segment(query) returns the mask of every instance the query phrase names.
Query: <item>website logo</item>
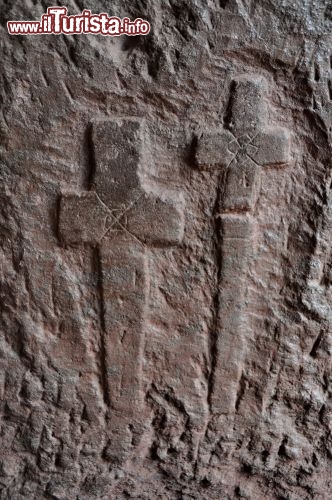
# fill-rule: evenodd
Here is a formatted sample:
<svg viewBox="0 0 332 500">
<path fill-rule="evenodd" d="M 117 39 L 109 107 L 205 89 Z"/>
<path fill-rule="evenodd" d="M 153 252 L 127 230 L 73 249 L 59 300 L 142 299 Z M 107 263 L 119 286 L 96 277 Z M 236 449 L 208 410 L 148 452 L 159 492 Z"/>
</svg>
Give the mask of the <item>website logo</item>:
<svg viewBox="0 0 332 500">
<path fill-rule="evenodd" d="M 58 35 L 62 34 L 66 35 L 85 34 L 101 35 L 110 37 L 125 35 L 129 36 L 146 35 L 150 32 L 151 27 L 148 21 L 138 18 L 133 21 L 126 17 L 122 19 L 114 16 L 110 17 L 107 13 L 96 14 L 92 14 L 90 10 L 84 9 L 81 15 L 68 16 L 68 11 L 66 7 L 49 7 L 46 14 L 42 15 L 40 21 L 8 21 L 7 26 L 9 34 L 14 35 L 32 35 L 51 34 Z"/>
</svg>

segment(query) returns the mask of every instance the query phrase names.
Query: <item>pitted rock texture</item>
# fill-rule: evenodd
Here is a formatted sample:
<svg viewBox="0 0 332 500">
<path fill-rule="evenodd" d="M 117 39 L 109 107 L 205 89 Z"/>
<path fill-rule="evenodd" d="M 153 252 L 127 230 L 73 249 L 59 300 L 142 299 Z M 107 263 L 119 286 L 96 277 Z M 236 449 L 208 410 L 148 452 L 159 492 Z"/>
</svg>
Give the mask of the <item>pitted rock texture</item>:
<svg viewBox="0 0 332 500">
<path fill-rule="evenodd" d="M 7 20 L 38 20 L 53 1 L 0 0 L 1 35 L 0 192 L 1 273 L 0 278 L 0 499 L 251 499 L 327 500 L 332 494 L 331 328 L 332 324 L 332 174 L 331 169 L 332 99 L 332 10 L 329 0 L 165 0 L 63 1 L 70 14 L 80 14 L 83 9 L 124 17 L 148 19 L 153 29 L 147 37 L 57 36 L 8 36 Z"/>
</svg>

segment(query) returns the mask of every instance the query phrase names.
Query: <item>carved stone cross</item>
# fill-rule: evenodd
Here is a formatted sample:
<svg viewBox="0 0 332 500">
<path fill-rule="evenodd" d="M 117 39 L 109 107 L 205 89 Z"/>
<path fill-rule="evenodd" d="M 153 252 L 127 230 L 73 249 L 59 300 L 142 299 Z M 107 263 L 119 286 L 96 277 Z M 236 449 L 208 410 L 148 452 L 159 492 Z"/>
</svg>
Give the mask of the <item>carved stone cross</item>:
<svg viewBox="0 0 332 500">
<path fill-rule="evenodd" d="M 64 193 L 61 200 L 59 226 L 59 237 L 65 245 L 89 244 L 97 247 L 101 274 L 103 343 L 105 374 L 105 400 L 110 405 L 111 417 L 110 429 L 111 433 L 109 456 L 113 458 L 125 458 L 130 447 L 132 439 L 131 430 L 139 421 L 143 397 L 141 376 L 145 333 L 145 314 L 149 291 L 149 274 L 147 258 L 147 245 L 164 246 L 178 245 L 182 241 L 184 226 L 184 210 L 182 198 L 173 192 L 165 192 L 150 188 L 143 156 L 145 151 L 144 138 L 144 123 L 137 119 L 121 118 L 94 123 L 93 128 L 93 138 L 95 165 L 94 178 L 91 190 L 79 193 Z"/>
<path fill-rule="evenodd" d="M 219 203 L 219 212 L 217 216 L 221 218 L 221 255 L 220 284 L 218 319 L 218 329 L 213 353 L 214 365 L 211 388 L 210 403 L 212 414 L 219 415 L 232 415 L 236 408 L 245 347 L 245 340 L 248 328 L 245 312 L 245 274 L 252 253 L 255 225 L 252 212 L 259 194 L 261 168 L 286 165 L 290 160 L 290 133 L 284 128 L 267 126 L 268 120 L 268 110 L 264 95 L 267 90 L 267 83 L 264 78 L 251 75 L 237 77 L 232 83 L 229 107 L 225 121 L 225 126 L 216 131 L 205 133 L 199 138 L 196 153 L 196 162 L 199 168 L 206 170 L 219 168 L 223 169 L 223 182 Z"/>
</svg>

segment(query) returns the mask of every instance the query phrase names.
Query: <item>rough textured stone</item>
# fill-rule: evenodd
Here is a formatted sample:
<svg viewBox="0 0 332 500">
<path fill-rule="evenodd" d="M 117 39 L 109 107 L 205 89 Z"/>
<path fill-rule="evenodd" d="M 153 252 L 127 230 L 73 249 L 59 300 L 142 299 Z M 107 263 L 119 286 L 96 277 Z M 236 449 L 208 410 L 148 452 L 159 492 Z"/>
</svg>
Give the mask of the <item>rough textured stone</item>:
<svg viewBox="0 0 332 500">
<path fill-rule="evenodd" d="M 72 15 L 86 8 L 116 16 L 149 19 L 152 29 L 148 37 L 58 36 L 8 36 L 6 21 L 39 18 L 53 2 L 0 1 L 1 34 L 0 209 L 0 499 L 227 499 L 276 500 L 329 499 L 332 491 L 332 409 L 331 396 L 332 252 L 331 136 L 332 128 L 332 10 L 329 0 L 144 0 L 62 1 Z"/>
</svg>

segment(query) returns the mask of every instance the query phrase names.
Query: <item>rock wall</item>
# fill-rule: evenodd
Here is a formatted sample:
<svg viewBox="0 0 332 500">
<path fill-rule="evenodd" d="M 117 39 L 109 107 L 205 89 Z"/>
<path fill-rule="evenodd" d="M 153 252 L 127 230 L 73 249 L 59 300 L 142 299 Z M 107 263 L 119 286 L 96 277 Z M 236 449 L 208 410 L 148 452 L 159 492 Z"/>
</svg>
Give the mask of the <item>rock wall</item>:
<svg viewBox="0 0 332 500">
<path fill-rule="evenodd" d="M 332 322 L 332 187 L 331 164 L 332 100 L 332 9 L 329 0 L 113 0 L 63 0 L 70 14 L 80 14 L 84 9 L 124 17 L 148 19 L 152 27 L 149 36 L 113 37 L 82 35 L 10 36 L 6 24 L 9 20 L 38 19 L 54 1 L 0 0 L 1 35 L 0 204 L 0 309 L 0 499 L 252 499 L 327 500 L 332 494 L 331 326 Z"/>
</svg>

